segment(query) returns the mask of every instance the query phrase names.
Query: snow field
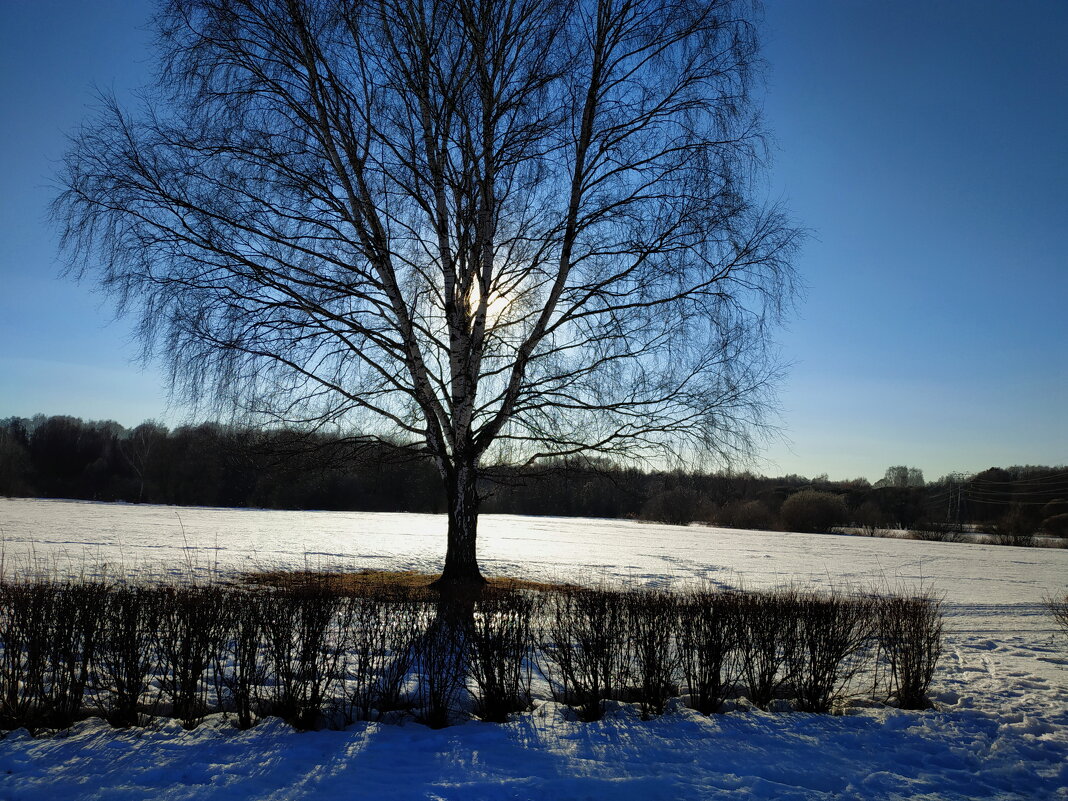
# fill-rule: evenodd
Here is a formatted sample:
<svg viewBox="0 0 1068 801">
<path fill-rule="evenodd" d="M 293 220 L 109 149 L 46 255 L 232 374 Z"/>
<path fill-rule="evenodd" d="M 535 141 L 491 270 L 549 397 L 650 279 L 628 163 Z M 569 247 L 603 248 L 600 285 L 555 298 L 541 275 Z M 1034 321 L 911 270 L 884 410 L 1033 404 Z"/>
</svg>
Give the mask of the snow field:
<svg viewBox="0 0 1068 801">
<path fill-rule="evenodd" d="M 551 701 L 504 724 L 469 723 L 447 729 L 358 723 L 341 732 L 296 733 L 275 718 L 243 733 L 217 717 L 190 733 L 164 719 L 148 730 L 115 731 L 96 718 L 78 724 L 65 736 L 36 740 L 19 731 L 0 741 L 0 799 L 279 799 L 319 797 L 324 793 L 399 799 L 757 798 L 812 799 L 1068 799 L 1068 646 L 1043 608 L 1043 598 L 1067 591 L 1068 551 L 651 525 L 621 521 L 485 516 L 480 527 L 480 555 L 487 574 L 660 586 L 767 587 L 780 585 L 927 589 L 944 598 L 947 648 L 931 690 L 938 709 L 921 713 L 859 708 L 844 716 L 742 711 L 705 718 L 674 703 L 663 717 L 641 722 L 634 707 L 617 704 L 603 722 L 581 723 Z M 444 520 L 433 516 L 188 509 L 0 499 L 1 562 L 5 573 L 33 563 L 112 575 L 137 570 L 172 576 L 249 569 L 258 566 L 437 569 L 444 546 Z"/>
</svg>

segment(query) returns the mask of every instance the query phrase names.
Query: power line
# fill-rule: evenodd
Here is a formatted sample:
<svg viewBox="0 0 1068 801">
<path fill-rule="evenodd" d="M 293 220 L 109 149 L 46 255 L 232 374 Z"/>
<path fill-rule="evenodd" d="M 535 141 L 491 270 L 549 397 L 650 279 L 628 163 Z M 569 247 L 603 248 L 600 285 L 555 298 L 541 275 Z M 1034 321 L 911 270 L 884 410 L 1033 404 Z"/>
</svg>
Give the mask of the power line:
<svg viewBox="0 0 1068 801">
<path fill-rule="evenodd" d="M 1068 472 L 1063 472 L 1045 476 L 1012 478 L 1006 480 L 1002 480 L 974 477 L 968 480 L 968 483 L 1006 486 L 1009 485 L 1020 485 L 1041 484 L 1056 481 L 1063 479 L 1068 479 Z"/>
<path fill-rule="evenodd" d="M 1052 488 L 1045 490 L 1020 490 L 1016 491 L 1012 490 L 992 490 L 981 488 L 976 488 L 968 487 L 966 490 L 973 493 L 994 496 L 1039 496 L 1043 495 L 1047 496 L 1068 493 L 1068 487 L 1062 487 Z"/>
</svg>

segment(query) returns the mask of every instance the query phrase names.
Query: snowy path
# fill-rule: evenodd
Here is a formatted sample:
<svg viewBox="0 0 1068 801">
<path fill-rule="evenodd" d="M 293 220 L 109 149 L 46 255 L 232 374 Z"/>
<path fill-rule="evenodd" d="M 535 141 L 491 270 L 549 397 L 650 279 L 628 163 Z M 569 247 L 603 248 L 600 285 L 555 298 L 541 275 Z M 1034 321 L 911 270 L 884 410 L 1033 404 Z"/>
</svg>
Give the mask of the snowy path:
<svg viewBox="0 0 1068 801">
<path fill-rule="evenodd" d="M 220 722 L 188 733 L 168 722 L 153 730 L 116 732 L 94 720 L 78 725 L 68 737 L 34 740 L 20 732 L 0 741 L 0 799 L 292 799 L 337 795 L 386 799 L 847 799 L 1068 799 L 1068 639 L 1058 638 L 1041 605 L 1044 596 L 1068 590 L 1068 551 L 660 526 L 617 521 L 487 516 L 482 520 L 480 553 L 487 573 L 593 581 L 762 587 L 786 583 L 893 588 L 927 587 L 946 599 L 947 648 L 932 691 L 939 710 L 919 713 L 867 709 L 846 717 L 748 712 L 704 718 L 683 708 L 652 722 L 639 721 L 626 706 L 601 724 L 574 723 L 551 702 L 507 725 L 471 723 L 436 732 L 420 726 L 355 725 L 346 731 L 296 734 L 274 719 L 242 734 Z M 435 516 L 217 510 L 0 499 L 3 570 L 34 562 L 63 568 L 179 574 L 207 570 L 229 571 L 267 565 L 412 568 L 433 571 L 440 563 L 444 522 Z"/>
</svg>

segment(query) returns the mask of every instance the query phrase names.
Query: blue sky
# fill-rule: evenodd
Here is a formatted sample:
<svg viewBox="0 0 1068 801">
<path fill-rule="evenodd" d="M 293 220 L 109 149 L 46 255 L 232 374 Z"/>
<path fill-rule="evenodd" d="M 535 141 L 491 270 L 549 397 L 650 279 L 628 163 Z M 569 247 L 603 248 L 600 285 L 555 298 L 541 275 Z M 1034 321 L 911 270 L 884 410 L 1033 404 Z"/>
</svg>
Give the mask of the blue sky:
<svg viewBox="0 0 1068 801">
<path fill-rule="evenodd" d="M 781 393 L 783 439 L 764 450 L 761 472 L 879 478 L 889 464 L 918 465 L 930 479 L 954 470 L 973 471 L 997 464 L 1064 464 L 1068 459 L 1068 245 L 1068 2 L 1027 0 L 1011 3 L 913 0 L 769 0 L 764 8 L 764 56 L 769 61 L 764 113 L 774 136 L 768 196 L 784 200 L 812 236 L 797 264 L 807 290 L 796 316 L 779 334 L 783 357 L 793 364 Z M 133 425 L 148 417 L 181 423 L 183 412 L 167 406 L 163 372 L 153 363 L 141 368 L 128 322 L 115 320 L 106 298 L 59 275 L 55 238 L 45 221 L 52 179 L 65 139 L 94 101 L 94 84 L 125 97 L 152 74 L 151 38 L 144 28 L 153 4 L 142 0 L 0 0 L 0 91 L 6 105 L 0 133 L 0 416 L 63 413 Z"/>
</svg>

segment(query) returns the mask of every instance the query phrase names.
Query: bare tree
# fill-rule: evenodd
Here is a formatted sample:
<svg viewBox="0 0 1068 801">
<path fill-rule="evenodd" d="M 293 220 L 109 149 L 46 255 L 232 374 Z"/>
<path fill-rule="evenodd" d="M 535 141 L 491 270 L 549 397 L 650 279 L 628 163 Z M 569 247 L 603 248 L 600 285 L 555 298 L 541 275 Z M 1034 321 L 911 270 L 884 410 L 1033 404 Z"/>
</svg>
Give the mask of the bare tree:
<svg viewBox="0 0 1068 801">
<path fill-rule="evenodd" d="M 158 451 L 160 444 L 166 441 L 168 434 L 168 429 L 150 420 L 142 423 L 116 441 L 120 455 L 133 472 L 138 480 L 138 491 L 137 502 L 141 503 L 144 499 L 146 480 L 151 469 L 154 451 Z"/>
<path fill-rule="evenodd" d="M 315 426 L 332 424 L 424 448 L 440 470 L 449 503 L 448 543 L 442 582 L 480 582 L 475 545 L 479 475 L 484 465 L 578 454 L 646 456 L 665 452 L 730 454 L 745 449 L 762 418 L 776 371 L 768 357 L 767 330 L 792 294 L 790 260 L 799 235 L 779 211 L 754 201 L 763 139 L 749 91 L 757 48 L 747 5 L 728 0 L 170 0 L 157 16 L 162 61 L 159 83 L 135 113 L 109 99 L 75 137 L 60 178 L 64 189 L 54 208 L 73 273 L 92 276 L 139 317 L 145 350 L 167 357 L 175 389 L 268 420 Z"/>
<path fill-rule="evenodd" d="M 883 478 L 876 486 L 888 486 L 901 488 L 910 487 L 924 487 L 925 483 L 922 470 L 918 468 L 901 465 L 888 467 Z"/>
</svg>

